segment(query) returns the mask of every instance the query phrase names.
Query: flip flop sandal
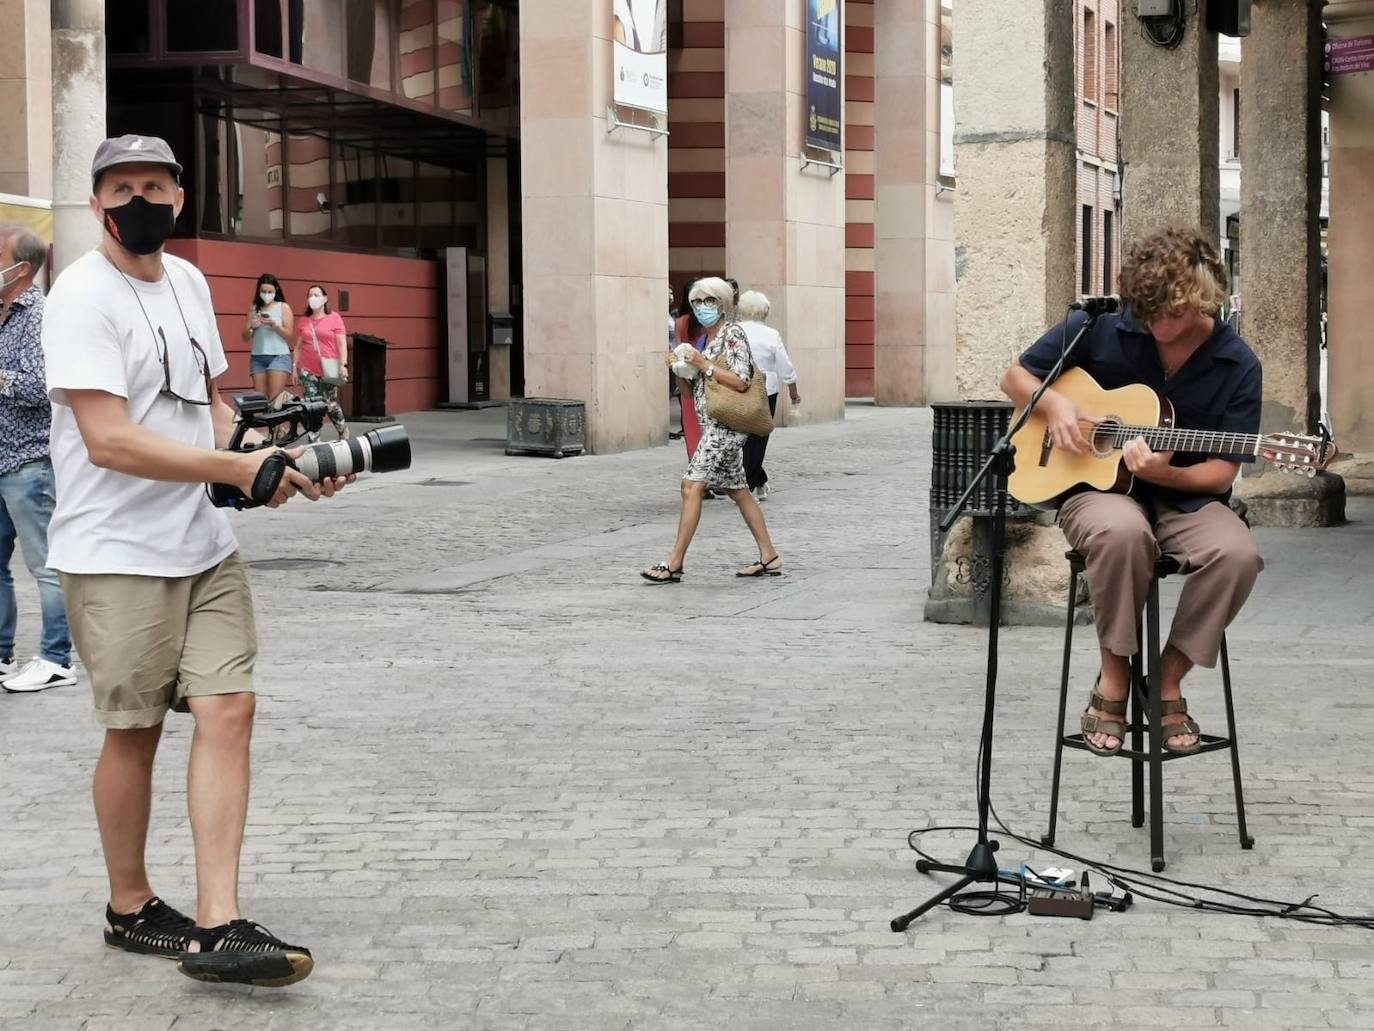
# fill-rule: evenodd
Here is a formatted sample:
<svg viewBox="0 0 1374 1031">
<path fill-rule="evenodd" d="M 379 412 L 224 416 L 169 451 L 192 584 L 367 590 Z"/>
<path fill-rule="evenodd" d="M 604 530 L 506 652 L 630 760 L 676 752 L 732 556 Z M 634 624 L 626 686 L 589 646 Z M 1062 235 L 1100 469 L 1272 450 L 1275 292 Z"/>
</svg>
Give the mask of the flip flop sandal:
<svg viewBox="0 0 1374 1031">
<path fill-rule="evenodd" d="M 780 557 L 775 554 L 771 559 L 756 561 L 736 571 L 736 577 L 780 576 L 782 572 Z"/>
<path fill-rule="evenodd" d="M 656 584 L 677 583 L 681 582 L 684 570 L 680 568 L 676 570 L 671 569 L 666 563 L 659 563 L 641 572 L 641 576 L 651 583 Z"/>
<path fill-rule="evenodd" d="M 1181 697 L 1176 699 L 1162 701 L 1160 707 L 1160 717 L 1181 713 L 1186 717 L 1182 721 L 1163 725 L 1161 729 L 1162 747 L 1170 753 L 1180 755 L 1189 755 L 1197 753 L 1202 746 L 1200 726 L 1188 715 L 1186 699 Z M 1188 746 L 1174 746 L 1169 743 L 1172 739 L 1184 735 L 1193 735 L 1198 737 L 1198 741 Z"/>
<path fill-rule="evenodd" d="M 1126 728 L 1123 722 L 1104 719 L 1085 710 L 1080 719 L 1084 747 L 1098 756 L 1113 756 L 1118 754 L 1124 745 Z M 1090 695 L 1089 708 L 1094 708 L 1114 716 L 1124 716 L 1127 710 L 1127 700 L 1106 700 L 1098 693 L 1095 686 Z M 1097 733 L 1117 738 L 1117 744 L 1110 748 L 1104 748 L 1094 745 L 1087 736 Z"/>
</svg>

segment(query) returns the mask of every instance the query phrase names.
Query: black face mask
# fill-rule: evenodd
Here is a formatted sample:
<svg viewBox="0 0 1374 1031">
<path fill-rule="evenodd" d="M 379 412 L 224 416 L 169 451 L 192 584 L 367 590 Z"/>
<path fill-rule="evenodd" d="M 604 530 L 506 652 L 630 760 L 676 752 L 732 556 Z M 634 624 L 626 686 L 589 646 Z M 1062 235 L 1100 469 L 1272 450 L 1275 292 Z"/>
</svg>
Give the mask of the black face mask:
<svg viewBox="0 0 1374 1031">
<path fill-rule="evenodd" d="M 154 204 L 137 195 L 123 206 L 103 209 L 105 230 L 125 249 L 137 255 L 147 255 L 158 251 L 172 232 L 175 219 L 173 204 Z"/>
</svg>

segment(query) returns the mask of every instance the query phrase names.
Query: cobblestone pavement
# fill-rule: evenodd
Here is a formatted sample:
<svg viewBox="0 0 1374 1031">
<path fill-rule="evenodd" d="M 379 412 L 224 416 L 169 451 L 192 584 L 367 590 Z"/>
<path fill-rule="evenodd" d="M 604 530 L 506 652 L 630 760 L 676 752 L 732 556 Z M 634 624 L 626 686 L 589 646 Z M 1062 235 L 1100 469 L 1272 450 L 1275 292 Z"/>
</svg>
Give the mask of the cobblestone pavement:
<svg viewBox="0 0 1374 1031">
<path fill-rule="evenodd" d="M 681 444 L 623 455 L 556 460 L 503 455 L 501 412 L 417 416 L 415 469 L 361 483 L 334 502 L 235 517 L 254 575 L 262 647 L 254 793 L 242 878 L 246 914 L 315 949 L 318 972 L 293 990 L 218 989 L 181 979 L 168 964 L 103 950 L 99 936 L 106 888 L 88 792 L 99 739 L 84 687 L 0 699 L 0 1025 L 8 1029 L 333 1028 L 585 1029 L 1374 1027 L 1374 947 L 1367 932 L 1199 913 L 1150 902 L 1087 922 L 933 912 L 899 936 L 886 923 L 947 880 L 916 874 L 904 837 L 913 826 L 969 822 L 984 655 L 980 631 L 923 623 L 930 412 L 852 407 L 845 423 L 780 431 L 769 455 L 776 490 L 764 509 L 788 569 L 785 578 L 740 582 L 730 571 L 751 557 L 748 536 L 729 502 L 710 502 L 681 586 L 647 587 L 636 571 L 664 556 L 675 522 Z M 1169 874 L 1356 911 L 1373 909 L 1364 855 L 1374 826 L 1374 659 L 1374 506 L 1352 503 L 1350 525 L 1329 531 L 1259 531 L 1269 568 L 1231 636 L 1253 852 L 1237 848 L 1226 758 L 1204 757 L 1166 767 Z M 1005 632 L 994 786 L 998 813 L 1026 834 L 1043 830 L 1061 631 L 1015 627 Z M 1129 827 L 1127 765 L 1068 754 L 1059 843 L 1131 866 L 1148 864 L 1147 832 Z M 151 853 L 157 891 L 184 908 L 194 897 L 183 782 L 190 721 L 172 718 L 159 761 Z M 1200 670 L 1188 693 L 1205 729 L 1222 718 L 1217 674 Z M 22 573 L 22 649 L 34 647 L 35 593 Z M 932 851 L 962 860 L 970 833 L 930 834 Z M 1093 666 L 1091 634 L 1078 635 L 1082 690 Z M 1002 865 L 1051 858 L 1005 842 Z"/>
</svg>

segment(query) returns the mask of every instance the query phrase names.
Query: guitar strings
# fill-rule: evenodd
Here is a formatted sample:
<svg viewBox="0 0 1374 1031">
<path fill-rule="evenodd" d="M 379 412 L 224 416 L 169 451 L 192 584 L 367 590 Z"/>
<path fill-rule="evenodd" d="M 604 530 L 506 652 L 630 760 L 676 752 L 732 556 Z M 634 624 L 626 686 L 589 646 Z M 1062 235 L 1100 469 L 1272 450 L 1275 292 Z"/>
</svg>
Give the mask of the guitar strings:
<svg viewBox="0 0 1374 1031">
<path fill-rule="evenodd" d="M 1258 455 L 1265 438 L 1262 434 L 1251 434 L 1110 423 L 1106 424 L 1083 420 L 1083 424 L 1091 428 L 1094 439 L 1103 434 L 1110 434 L 1110 442 L 1118 449 L 1131 439 L 1142 437 L 1151 447 L 1178 450 L 1230 454 L 1248 453 Z M 1284 441 L 1277 453 L 1291 460 L 1309 461 L 1316 453 L 1315 446 L 1303 441 Z"/>
</svg>

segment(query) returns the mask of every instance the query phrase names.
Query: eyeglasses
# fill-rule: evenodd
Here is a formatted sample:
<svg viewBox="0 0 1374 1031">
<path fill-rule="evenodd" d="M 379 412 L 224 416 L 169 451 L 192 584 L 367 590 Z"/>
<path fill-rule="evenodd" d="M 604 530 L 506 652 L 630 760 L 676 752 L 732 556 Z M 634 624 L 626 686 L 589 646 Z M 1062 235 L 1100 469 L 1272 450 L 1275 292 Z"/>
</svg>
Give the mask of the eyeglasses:
<svg viewBox="0 0 1374 1031">
<path fill-rule="evenodd" d="M 180 402 L 200 406 L 210 406 L 213 395 L 208 358 L 202 348 L 194 338 L 188 335 L 192 349 L 196 357 L 205 386 L 206 400 L 196 400 L 183 397 L 172 389 L 171 384 L 169 355 L 170 349 L 163 329 L 160 325 L 156 330 L 162 345 L 160 361 L 164 371 L 164 386 L 160 392 L 161 395 Z"/>
<path fill-rule="evenodd" d="M 697 299 L 693 299 L 689 302 L 692 309 L 698 309 L 705 306 L 714 307 L 719 307 L 718 301 L 714 298 L 701 298 Z"/>
</svg>

